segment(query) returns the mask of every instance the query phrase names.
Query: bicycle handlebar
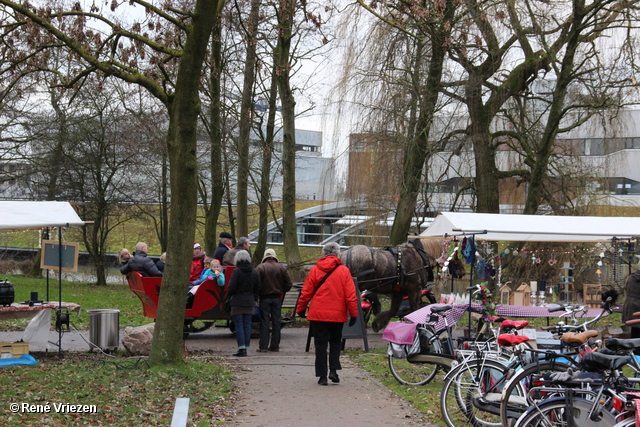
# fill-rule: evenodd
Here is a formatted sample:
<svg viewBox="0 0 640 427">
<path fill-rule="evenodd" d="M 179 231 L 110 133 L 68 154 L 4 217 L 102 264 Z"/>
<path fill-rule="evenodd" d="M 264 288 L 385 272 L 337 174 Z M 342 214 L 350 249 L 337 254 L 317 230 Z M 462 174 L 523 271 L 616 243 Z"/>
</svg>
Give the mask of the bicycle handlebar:
<svg viewBox="0 0 640 427">
<path fill-rule="evenodd" d="M 560 305 L 559 306 L 550 308 L 548 308 L 548 311 L 551 312 L 563 311 L 567 309 L 565 308 L 567 307 Z"/>
</svg>

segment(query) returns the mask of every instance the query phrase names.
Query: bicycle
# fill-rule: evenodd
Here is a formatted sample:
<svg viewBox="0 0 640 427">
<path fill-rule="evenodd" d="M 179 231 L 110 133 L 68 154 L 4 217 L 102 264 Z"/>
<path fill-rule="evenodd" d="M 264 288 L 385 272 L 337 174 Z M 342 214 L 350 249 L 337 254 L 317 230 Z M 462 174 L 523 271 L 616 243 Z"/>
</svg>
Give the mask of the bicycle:
<svg viewBox="0 0 640 427">
<path fill-rule="evenodd" d="M 634 390 L 629 388 L 631 384 L 640 380 L 626 377 L 621 370 L 631 360 L 626 356 L 616 356 L 595 352 L 584 355 L 581 363 L 583 372 L 569 373 L 558 376 L 545 376 L 540 379 L 540 384 L 531 390 L 531 393 L 541 394 L 550 393 L 556 396 L 539 402 L 527 410 L 515 423 L 515 427 L 555 426 L 584 427 L 612 427 L 628 417 L 629 413 L 624 411 L 627 398 L 627 391 Z M 601 376 L 585 377 L 584 372 L 597 373 Z"/>
<path fill-rule="evenodd" d="M 531 365 L 523 367 L 520 371 L 514 372 L 502 391 L 500 407 L 500 415 L 503 427 L 510 427 L 517 418 L 527 409 L 537 402 L 542 396 L 535 396 L 527 392 L 534 387 L 533 376 L 547 372 L 560 371 L 565 371 L 574 364 L 576 356 L 590 349 L 585 345 L 588 338 L 597 336 L 597 332 L 589 331 L 589 327 L 606 315 L 611 314 L 614 297 L 603 302 L 603 310 L 597 317 L 577 325 L 576 315 L 581 312 L 586 312 L 585 307 L 576 305 L 568 306 L 561 306 L 553 311 L 564 309 L 571 317 L 571 325 L 567 325 L 563 322 L 558 322 L 558 325 L 546 329 L 565 338 L 560 340 L 564 345 L 568 345 L 572 351 L 566 354 L 564 360 L 549 353 L 546 361 L 541 361 Z M 573 337 L 567 334 L 574 334 Z"/>
<path fill-rule="evenodd" d="M 428 322 L 417 326 L 416 332 L 420 340 L 419 351 L 401 358 L 403 350 L 395 351 L 393 342 L 389 344 L 388 362 L 391 373 L 398 382 L 404 385 L 424 385 L 431 381 L 441 369 L 448 371 L 466 359 L 475 356 L 478 351 L 482 352 L 492 358 L 505 358 L 496 344 L 495 337 L 502 326 L 491 328 L 484 341 L 466 341 L 462 343 L 462 347 L 456 345 L 453 339 L 453 331 L 446 315 L 452 308 L 451 305 L 430 308 L 432 312 Z M 504 330 L 514 333 L 527 326 L 528 322 L 524 321 L 516 322 L 507 320 L 504 324 Z M 435 328 L 441 318 L 444 322 L 444 328 L 437 330 Z"/>
<path fill-rule="evenodd" d="M 466 367 L 458 367 L 447 375 L 441 395 L 441 409 L 445 422 L 451 427 L 463 424 L 475 425 L 500 426 L 514 414 L 501 411 L 504 390 L 510 379 L 532 360 L 536 360 L 536 369 L 532 372 L 543 372 L 547 370 L 565 370 L 574 363 L 573 359 L 580 353 L 576 350 L 561 354 L 531 349 L 524 339 L 500 335 L 501 345 L 509 345 L 515 349 L 508 363 L 487 362 L 482 360 L 469 361 Z M 606 312 L 602 312 L 596 318 L 581 325 L 565 325 L 564 321 L 554 327 L 556 332 L 585 329 L 603 316 Z M 513 381 L 507 395 L 524 396 L 526 392 L 526 383 L 519 381 Z M 581 345 L 589 338 L 598 334 L 592 332 L 574 341 L 573 346 Z M 584 307 L 575 306 L 565 310 L 573 317 Z"/>
<path fill-rule="evenodd" d="M 508 321 L 496 327 L 492 322 L 486 322 L 475 340 L 468 340 L 459 345 L 455 345 L 452 336 L 452 327 L 454 323 L 449 323 L 446 313 L 452 309 L 451 305 L 438 307 L 431 307 L 431 315 L 426 323 L 420 324 L 417 328 L 417 332 L 420 336 L 422 345 L 420 349 L 403 357 L 402 351 L 396 351 L 390 342 L 388 354 L 388 363 L 392 374 L 400 384 L 413 385 L 424 385 L 431 381 L 441 369 L 448 372 L 462 360 L 473 356 L 478 350 L 496 358 L 505 358 L 494 341 L 502 328 L 511 333 L 528 326 L 528 321 Z M 477 295 L 482 289 L 478 284 L 467 289 L 469 291 L 476 289 L 473 294 Z M 435 329 L 441 319 L 445 323 L 443 328 Z"/>
</svg>

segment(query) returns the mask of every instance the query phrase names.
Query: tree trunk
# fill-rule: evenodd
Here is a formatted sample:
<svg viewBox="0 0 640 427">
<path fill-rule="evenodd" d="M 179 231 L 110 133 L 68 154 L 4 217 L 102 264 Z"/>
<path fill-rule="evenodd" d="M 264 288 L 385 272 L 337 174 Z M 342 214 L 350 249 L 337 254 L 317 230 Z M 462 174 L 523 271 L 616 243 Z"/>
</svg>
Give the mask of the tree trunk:
<svg viewBox="0 0 640 427">
<path fill-rule="evenodd" d="M 492 147 L 490 134 L 487 128 L 487 131 L 477 130 L 471 132 L 470 137 L 474 151 L 475 161 L 475 179 L 476 201 L 476 212 L 481 213 L 499 213 L 499 187 L 498 170 L 495 163 L 495 151 Z"/>
<path fill-rule="evenodd" d="M 543 199 L 544 187 L 548 174 L 549 164 L 555 141 L 563 114 L 568 87 L 574 77 L 574 57 L 580 42 L 580 31 L 584 17 L 584 2 L 573 2 L 574 11 L 572 25 L 570 30 L 560 73 L 557 79 L 552 101 L 543 135 L 535 155 L 535 161 L 531 171 L 531 176 L 523 214 L 536 214 Z"/>
<path fill-rule="evenodd" d="M 158 307 L 158 312 L 149 360 L 152 365 L 171 364 L 182 362 L 182 338 L 184 322 L 185 299 L 187 295 L 197 212 L 197 170 L 196 139 L 197 121 L 200 110 L 199 87 L 202 66 L 213 27 L 218 18 L 223 2 L 215 0 L 197 0 L 179 66 L 175 92 L 168 105 L 170 116 L 168 147 L 171 174 L 170 178 L 172 199 L 167 252 L 171 254 L 167 260 Z"/>
<path fill-rule="evenodd" d="M 244 75 L 239 127 L 238 157 L 237 192 L 237 229 L 239 236 L 248 236 L 248 188 L 250 169 L 250 133 L 253 123 L 253 92 L 255 80 L 255 72 L 257 56 L 256 48 L 260 6 L 260 0 L 251 0 L 251 8 L 246 35 L 246 57 L 244 67 Z"/>
<path fill-rule="evenodd" d="M 225 184 L 223 175 L 222 154 L 224 148 L 222 126 L 221 89 L 220 77 L 222 69 L 221 40 L 221 26 L 219 20 L 215 26 L 212 39 L 211 66 L 210 85 L 211 89 L 210 120 L 211 131 L 210 129 L 211 159 L 210 163 L 211 185 L 211 203 L 206 214 L 205 225 L 205 251 L 212 256 L 218 244 L 217 225 L 222 206 Z"/>
<path fill-rule="evenodd" d="M 161 162 L 162 160 L 161 169 L 161 196 L 160 215 L 159 240 L 161 247 L 161 253 L 167 251 L 168 241 L 169 215 L 169 202 L 168 198 L 169 180 L 168 161 L 167 154 L 163 152 Z"/>
<path fill-rule="evenodd" d="M 453 1 L 447 1 L 443 19 L 439 22 L 432 35 L 431 42 L 431 56 L 426 81 L 423 88 L 420 87 L 420 74 L 422 47 L 418 46 L 413 79 L 413 87 L 412 96 L 417 97 L 420 110 L 414 136 L 410 140 L 405 154 L 401 188 L 395 218 L 390 233 L 390 243 L 395 246 L 406 242 L 422 181 L 423 171 L 429 155 L 429 135 L 436 107 L 442 76 L 446 50 L 444 41 L 449 36 L 450 32 L 448 25 L 453 16 L 455 8 Z"/>
<path fill-rule="evenodd" d="M 290 85 L 290 66 L 289 62 L 292 33 L 292 23 L 296 5 L 296 0 L 280 0 L 279 29 L 279 35 L 274 59 L 276 70 L 278 89 L 282 105 L 283 133 L 283 214 L 283 236 L 284 248 L 288 263 L 291 267 L 289 271 L 294 281 L 300 281 L 302 277 L 302 268 L 297 236 L 297 229 L 295 215 L 296 209 L 295 204 L 296 198 L 295 163 L 295 100 Z"/>
<path fill-rule="evenodd" d="M 498 171 L 495 161 L 495 150 L 492 145 L 490 129 L 490 122 L 493 117 L 487 110 L 483 104 L 482 93 L 482 85 L 484 81 L 478 70 L 472 70 L 469 74 L 468 81 L 465 88 L 465 92 L 470 120 L 470 124 L 467 130 L 469 140 L 473 147 L 475 159 L 475 181 L 476 203 L 476 212 L 483 213 L 499 213 L 499 184 Z"/>
<path fill-rule="evenodd" d="M 263 153 L 261 173 L 259 201 L 259 233 L 258 242 L 254 254 L 254 259 L 256 263 L 261 259 L 266 248 L 267 234 L 267 228 L 269 220 L 269 206 L 271 182 L 271 167 L 275 129 L 276 108 L 277 94 L 277 82 L 275 66 L 272 71 L 269 97 L 268 114 L 265 139 L 263 146 Z"/>
</svg>

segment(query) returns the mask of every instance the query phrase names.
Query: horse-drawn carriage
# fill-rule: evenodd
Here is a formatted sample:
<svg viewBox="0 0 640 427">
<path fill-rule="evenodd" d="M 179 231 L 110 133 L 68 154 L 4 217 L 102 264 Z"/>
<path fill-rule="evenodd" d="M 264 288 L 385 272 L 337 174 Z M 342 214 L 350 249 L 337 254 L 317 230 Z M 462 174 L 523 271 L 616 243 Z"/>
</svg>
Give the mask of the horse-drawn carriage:
<svg viewBox="0 0 640 427">
<path fill-rule="evenodd" d="M 199 287 L 192 300 L 185 310 L 185 317 L 184 332 L 185 338 L 190 333 L 197 333 L 207 330 L 218 320 L 226 320 L 228 326 L 233 332 L 234 328 L 230 313 L 224 309 L 224 296 L 228 287 L 232 272 L 235 266 L 225 266 L 225 283 L 224 287 L 218 285 L 215 280 L 205 280 Z M 126 276 L 130 288 L 142 302 L 144 315 L 155 320 L 157 315 L 158 302 L 162 279 L 161 277 L 143 277 L 139 272 L 132 272 Z M 185 296 L 185 303 L 188 297 Z"/>
<path fill-rule="evenodd" d="M 230 312 L 225 310 L 224 298 L 235 266 L 224 266 L 225 282 L 224 287 L 218 285 L 216 280 L 205 280 L 199 287 L 192 300 L 186 304 L 184 330 L 183 334 L 185 338 L 191 333 L 197 333 L 207 330 L 219 320 L 224 320 L 231 332 L 235 332 L 235 327 Z M 144 315 L 155 320 L 157 316 L 158 303 L 162 277 L 143 277 L 139 272 L 132 272 L 126 276 L 130 288 L 142 302 Z M 296 302 L 301 286 L 295 286 L 284 298 L 283 309 L 291 309 L 291 316 L 284 316 L 281 320 L 281 327 L 293 322 L 293 310 L 294 306 L 290 306 L 291 301 Z M 259 316 L 254 315 L 254 331 L 259 328 Z"/>
</svg>

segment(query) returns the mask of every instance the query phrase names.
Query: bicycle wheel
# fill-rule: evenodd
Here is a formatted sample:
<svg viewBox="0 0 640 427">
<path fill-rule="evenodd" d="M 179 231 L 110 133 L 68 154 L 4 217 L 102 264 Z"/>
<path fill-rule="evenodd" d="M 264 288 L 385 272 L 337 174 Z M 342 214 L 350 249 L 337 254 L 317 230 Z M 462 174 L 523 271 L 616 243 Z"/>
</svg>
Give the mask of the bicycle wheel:
<svg viewBox="0 0 640 427">
<path fill-rule="evenodd" d="M 634 416 L 631 417 L 616 424 L 615 425 L 614 427 L 635 427 L 636 425 L 636 421 Z"/>
<path fill-rule="evenodd" d="M 463 363 L 450 372 L 444 382 L 441 394 L 440 406 L 442 415 L 445 422 L 449 427 L 455 427 L 467 425 L 477 427 L 497 427 L 501 426 L 499 411 L 499 400 L 501 396 L 500 380 L 509 369 L 506 365 L 497 360 L 475 359 Z"/>
<path fill-rule="evenodd" d="M 410 362 L 405 358 L 401 359 L 388 356 L 389 366 L 392 374 L 399 383 L 405 385 L 424 385 L 431 381 L 436 375 L 439 369 L 438 365 L 430 363 Z"/>
<path fill-rule="evenodd" d="M 390 370 L 395 379 L 401 384 L 406 385 L 425 385 L 435 377 L 441 367 L 435 363 L 415 361 L 420 357 L 412 359 L 411 357 L 405 358 L 398 358 L 388 354 L 388 361 Z M 442 347 L 440 343 L 437 339 L 433 339 L 430 346 L 429 353 L 442 353 Z M 431 337 L 433 338 L 433 331 L 428 331 Z"/>
<path fill-rule="evenodd" d="M 587 427 L 613 427 L 616 423 L 615 417 L 607 411 L 602 410 L 594 417 L 589 416 L 593 406 L 593 402 L 578 398 L 573 398 L 571 402 L 572 410 L 568 410 L 568 400 L 562 397 L 543 401 L 529 409 L 523 416 L 518 419 L 514 427 L 564 427 L 568 426 Z"/>
<path fill-rule="evenodd" d="M 539 401 L 546 398 L 553 397 L 552 395 L 538 396 L 529 395 L 528 391 L 533 387 L 532 380 L 532 375 L 539 375 L 548 372 L 566 372 L 570 365 L 559 362 L 550 362 L 533 363 L 516 372 L 509 380 L 506 384 L 503 389 L 500 407 L 500 413 L 503 427 L 511 427 L 520 416 Z"/>
</svg>

